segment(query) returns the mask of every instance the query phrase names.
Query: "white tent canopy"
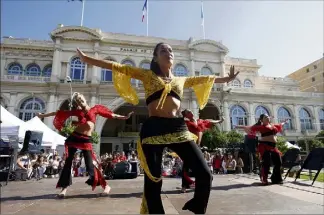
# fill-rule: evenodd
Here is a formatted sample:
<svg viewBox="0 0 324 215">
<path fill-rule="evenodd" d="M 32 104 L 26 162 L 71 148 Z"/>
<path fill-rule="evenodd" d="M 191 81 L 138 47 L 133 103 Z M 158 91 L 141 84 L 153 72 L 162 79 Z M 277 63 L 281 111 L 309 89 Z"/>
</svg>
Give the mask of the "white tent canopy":
<svg viewBox="0 0 324 215">
<path fill-rule="evenodd" d="M 1 122 L 2 120 L 1 127 L 1 133 L 3 132 L 2 130 L 4 129 L 4 132 L 11 130 L 13 133 L 13 127 L 17 127 L 14 129 L 19 129 L 17 133 L 18 136 L 21 141 L 24 139 L 25 135 L 25 133 L 28 129 L 28 127 L 25 122 L 21 120 L 12 114 L 3 107 L 1 105 Z"/>
<path fill-rule="evenodd" d="M 19 126 L 17 126 L 9 122 L 2 122 L 1 125 L 1 139 L 6 140 L 4 141 L 8 141 L 10 136 L 14 136 L 18 137 L 19 133 Z"/>
<path fill-rule="evenodd" d="M 31 131 L 36 131 L 43 132 L 43 141 L 42 146 L 49 146 L 53 149 L 55 149 L 57 145 L 64 145 L 65 137 L 62 136 L 57 133 L 45 125 L 38 117 L 34 117 L 34 118 L 26 122 L 23 121 L 18 118 L 12 114 L 3 107 L 1 105 L 1 136 L 6 134 L 4 133 L 7 132 L 12 132 L 12 133 L 16 131 L 19 138 L 19 140 L 21 143 L 24 139 L 26 131 L 30 130 Z"/>
<path fill-rule="evenodd" d="M 289 143 L 291 142 L 286 142 L 285 145 L 289 148 L 293 148 L 300 149 L 300 147 L 296 145 Z"/>
<path fill-rule="evenodd" d="M 55 149 L 57 145 L 64 145 L 65 140 L 66 138 L 57 133 L 51 129 L 41 121 L 38 117 L 34 117 L 34 118 L 26 122 L 26 124 L 31 126 L 37 128 L 37 130 L 43 132 L 43 142 L 48 142 L 52 143 L 52 149 L 54 145 L 55 147 L 54 146 Z"/>
</svg>

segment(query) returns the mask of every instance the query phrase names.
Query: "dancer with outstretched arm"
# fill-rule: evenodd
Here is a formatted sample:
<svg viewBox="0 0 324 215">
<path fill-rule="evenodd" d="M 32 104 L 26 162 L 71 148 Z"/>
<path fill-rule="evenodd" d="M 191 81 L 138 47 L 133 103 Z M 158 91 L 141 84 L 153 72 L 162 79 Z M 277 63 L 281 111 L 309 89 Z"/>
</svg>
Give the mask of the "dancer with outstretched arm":
<svg viewBox="0 0 324 215">
<path fill-rule="evenodd" d="M 68 111 L 62 110 L 46 114 L 38 114 L 37 116 L 40 118 L 55 116 L 53 123 L 56 129 L 60 130 L 63 128 L 66 121 L 69 117 L 76 116 L 78 119 L 75 130 L 65 141 L 65 148 L 66 158 L 64 166 L 57 184 L 57 188 L 62 188 L 61 192 L 57 196 L 64 199 L 68 186 L 72 185 L 72 181 L 71 168 L 74 155 L 78 149 L 82 150 L 85 161 L 86 169 L 89 175 L 89 179 L 85 182 L 92 187 L 92 191 L 97 186 L 101 185 L 104 190 L 102 195 L 107 195 L 111 188 L 107 184 L 101 170 L 100 164 L 97 160 L 96 156 L 92 148 L 91 136 L 95 126 L 97 115 L 110 119 L 119 119 L 126 120 L 131 116 L 132 112 L 127 115 L 129 116 L 122 116 L 114 113 L 106 107 L 102 105 L 97 105 L 90 107 L 87 103 L 83 95 L 79 93 L 74 93 L 72 101 L 73 101 L 77 104 L 78 108 L 77 110 L 72 110 Z"/>
<path fill-rule="evenodd" d="M 282 132 L 283 126 L 287 121 L 287 120 L 282 123 L 278 124 L 272 124 L 270 121 L 270 117 L 266 114 L 261 114 L 259 120 L 255 125 L 251 126 L 236 126 L 236 128 L 241 128 L 245 130 L 249 135 L 255 136 L 257 132 L 261 134 L 257 150 L 260 156 L 261 164 L 261 171 L 260 178 L 263 186 L 269 184 L 268 180 L 268 176 L 270 169 L 271 163 L 271 159 L 274 165 L 273 171 L 271 177 L 271 182 L 274 184 L 282 184 L 283 182 L 281 171 L 282 162 L 281 158 L 282 154 L 276 146 L 277 140 L 277 133 Z"/>
<path fill-rule="evenodd" d="M 149 70 L 120 64 L 115 62 L 97 59 L 85 55 L 82 51 L 78 50 L 81 60 L 86 63 L 100 67 L 112 70 L 114 87 L 117 91 L 126 101 L 135 105 L 139 102 L 135 89 L 131 86 L 131 79 L 138 79 L 143 83 L 145 94 L 146 103 L 148 107 L 149 117 L 142 126 L 140 134 L 140 140 L 137 144 L 137 149 L 141 166 L 145 170 L 144 187 L 144 191 L 140 213 L 151 214 L 165 214 L 161 198 L 161 188 L 162 184 L 161 167 L 163 149 L 167 147 L 176 152 L 183 161 L 187 163 L 190 169 L 192 169 L 196 176 L 196 187 L 194 197 L 184 205 L 183 210 L 189 210 L 197 214 L 205 214 L 210 193 L 212 176 L 200 150 L 196 143 L 197 137 L 189 131 L 183 118 L 176 115 L 179 111 L 183 94 L 184 88 L 193 88 L 201 109 L 205 106 L 208 101 L 210 93 L 214 83 L 223 83 L 228 82 L 234 79 L 238 73 L 234 74 L 234 68 L 232 66 L 228 77 L 218 78 L 212 75 L 208 76 L 176 77 L 172 72 L 174 54 L 171 47 L 167 44 L 163 43 L 158 43 L 154 49 L 153 56 Z"/>
<path fill-rule="evenodd" d="M 196 140 L 197 145 L 200 145 L 203 133 L 205 131 L 212 128 L 214 126 L 223 122 L 224 118 L 222 116 L 221 120 L 216 120 L 208 119 L 204 120 L 200 119 L 195 119 L 193 114 L 191 110 L 186 109 L 181 112 L 181 113 L 184 118 L 189 131 L 195 135 L 197 136 L 197 142 Z M 194 186 L 195 182 L 188 176 L 189 169 L 188 165 L 184 162 L 183 161 L 182 174 L 182 181 L 181 192 L 185 194 L 186 190 L 190 188 L 190 186 Z"/>
</svg>

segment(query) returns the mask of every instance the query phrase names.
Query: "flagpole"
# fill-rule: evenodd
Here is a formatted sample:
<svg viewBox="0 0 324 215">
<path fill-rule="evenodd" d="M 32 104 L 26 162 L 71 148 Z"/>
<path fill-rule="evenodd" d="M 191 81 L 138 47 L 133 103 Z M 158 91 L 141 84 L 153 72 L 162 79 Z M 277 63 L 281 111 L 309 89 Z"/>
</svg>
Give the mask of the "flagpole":
<svg viewBox="0 0 324 215">
<path fill-rule="evenodd" d="M 205 39 L 205 31 L 204 18 L 203 5 L 203 1 L 201 1 L 201 6 L 202 20 L 202 25 L 203 35 L 203 39 Z"/>
<path fill-rule="evenodd" d="M 82 8 L 81 21 L 81 26 L 83 26 L 83 22 L 84 12 L 85 0 L 82 0 Z"/>
<path fill-rule="evenodd" d="M 148 15 L 149 13 L 149 9 L 148 5 L 149 1 L 147 0 L 147 3 L 146 8 L 147 6 L 146 11 L 146 16 L 147 14 L 146 21 L 146 26 L 147 24 L 146 29 L 146 35 L 148 38 L 148 29 L 149 19 L 148 21 L 149 17 Z"/>
</svg>

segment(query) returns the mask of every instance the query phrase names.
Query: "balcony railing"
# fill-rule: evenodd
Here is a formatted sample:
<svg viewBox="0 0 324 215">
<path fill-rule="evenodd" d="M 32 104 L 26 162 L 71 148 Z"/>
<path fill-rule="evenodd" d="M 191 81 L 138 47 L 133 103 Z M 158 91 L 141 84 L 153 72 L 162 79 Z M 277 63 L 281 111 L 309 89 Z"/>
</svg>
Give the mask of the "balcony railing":
<svg viewBox="0 0 324 215">
<path fill-rule="evenodd" d="M 51 78 L 51 77 L 36 76 L 32 76 L 14 75 L 4 75 L 1 77 L 1 81 L 5 81 L 20 82 L 36 82 L 43 83 L 50 82 Z"/>
</svg>

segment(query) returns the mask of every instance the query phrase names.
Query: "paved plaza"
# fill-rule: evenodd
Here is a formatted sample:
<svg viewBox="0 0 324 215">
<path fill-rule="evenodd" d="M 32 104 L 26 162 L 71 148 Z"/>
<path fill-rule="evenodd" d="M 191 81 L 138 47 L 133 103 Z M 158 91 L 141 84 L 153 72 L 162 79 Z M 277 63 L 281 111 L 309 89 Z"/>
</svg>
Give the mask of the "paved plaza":
<svg viewBox="0 0 324 215">
<path fill-rule="evenodd" d="M 138 214 L 140 206 L 142 190 L 143 190 L 143 176 L 136 179 L 128 180 L 116 180 L 108 181 L 112 188 L 111 193 L 109 197 L 101 197 L 96 195 L 102 191 L 100 188 L 92 192 L 90 188 L 84 184 L 85 178 L 74 178 L 74 183 L 68 191 L 68 196 L 62 200 L 55 197 L 59 190 L 55 190 L 57 179 L 43 179 L 39 181 L 11 182 L 6 186 L 1 188 L 1 214 Z M 314 186 L 310 186 L 311 182 L 299 180 L 297 184 L 289 180 L 285 181 L 284 185 L 273 185 L 265 187 L 258 186 L 258 178 L 254 175 L 214 175 L 213 185 L 207 212 L 209 214 L 324 214 L 324 183 L 315 183 Z M 164 179 L 162 197 L 165 210 L 167 214 L 190 214 L 190 212 L 181 210 L 184 203 L 193 196 L 193 192 L 189 192 L 185 194 L 179 194 L 180 179 Z"/>
</svg>

